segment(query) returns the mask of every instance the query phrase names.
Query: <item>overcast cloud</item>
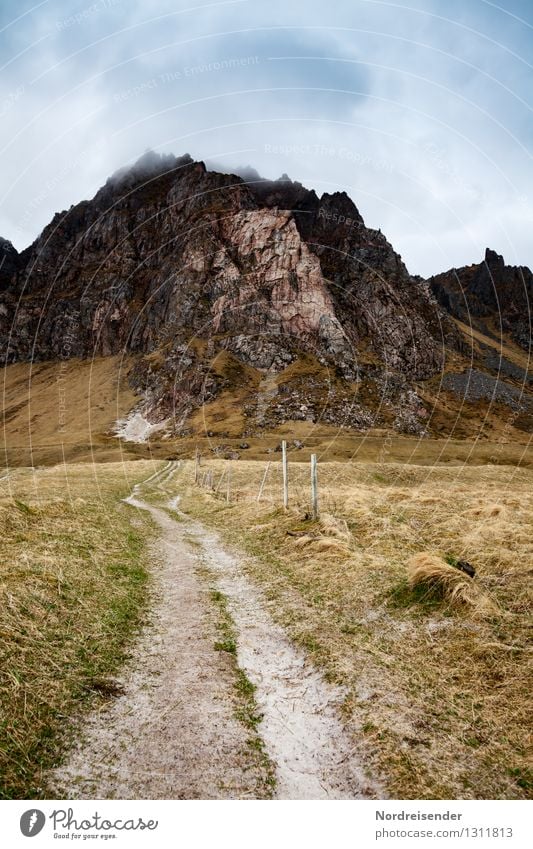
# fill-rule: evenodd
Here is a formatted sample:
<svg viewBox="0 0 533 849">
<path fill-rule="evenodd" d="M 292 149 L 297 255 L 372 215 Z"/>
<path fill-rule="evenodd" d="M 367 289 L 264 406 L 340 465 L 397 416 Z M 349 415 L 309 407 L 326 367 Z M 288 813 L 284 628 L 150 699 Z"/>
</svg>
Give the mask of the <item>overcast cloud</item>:
<svg viewBox="0 0 533 849">
<path fill-rule="evenodd" d="M 7 0 L 0 8 L 2 153 L 0 234 L 22 249 L 33 240 L 56 212 L 94 194 L 110 173 L 139 157 L 147 148 L 216 162 L 226 170 L 250 164 L 265 176 L 275 178 L 285 172 L 318 192 L 347 190 L 370 227 L 380 227 L 414 273 L 425 274 L 480 260 L 486 245 L 504 254 L 508 263 L 533 265 L 532 217 L 533 171 L 531 165 L 533 74 L 533 7 L 531 2 L 468 0 L 408 0 L 404 3 L 375 0 L 235 0 L 209 3 L 190 0 L 101 0 L 26 2 Z"/>
</svg>

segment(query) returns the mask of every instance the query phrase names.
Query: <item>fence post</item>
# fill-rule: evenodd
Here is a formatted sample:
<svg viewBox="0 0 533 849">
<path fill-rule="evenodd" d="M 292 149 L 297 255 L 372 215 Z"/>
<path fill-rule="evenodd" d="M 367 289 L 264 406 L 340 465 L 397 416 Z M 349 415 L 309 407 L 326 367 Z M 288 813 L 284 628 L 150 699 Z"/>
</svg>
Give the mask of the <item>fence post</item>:
<svg viewBox="0 0 533 849">
<path fill-rule="evenodd" d="M 283 505 L 286 510 L 288 506 L 288 470 L 287 449 L 287 445 L 284 439 L 281 444 L 282 446 L 282 457 L 283 479 Z"/>
<path fill-rule="evenodd" d="M 227 472 L 227 481 L 226 496 L 226 500 L 229 504 L 230 500 L 231 480 L 231 468 L 229 464 L 230 461 L 228 461 Z"/>
<path fill-rule="evenodd" d="M 196 448 L 195 453 L 195 466 L 194 483 L 196 484 L 198 483 L 199 469 L 200 462 L 199 461 L 199 452 L 198 448 Z"/>
<path fill-rule="evenodd" d="M 317 461 L 317 457 L 316 454 L 311 454 L 311 495 L 312 513 L 313 519 L 317 519 L 319 514 L 318 497 Z"/>
<path fill-rule="evenodd" d="M 265 470 L 260 486 L 257 498 L 257 502 L 259 503 L 262 496 L 263 490 L 265 484 L 269 469 L 270 465 L 270 461 L 269 461 L 266 466 Z"/>
<path fill-rule="evenodd" d="M 223 470 L 215 490 L 215 495 L 219 491 L 221 484 L 226 472 L 226 470 Z"/>
</svg>

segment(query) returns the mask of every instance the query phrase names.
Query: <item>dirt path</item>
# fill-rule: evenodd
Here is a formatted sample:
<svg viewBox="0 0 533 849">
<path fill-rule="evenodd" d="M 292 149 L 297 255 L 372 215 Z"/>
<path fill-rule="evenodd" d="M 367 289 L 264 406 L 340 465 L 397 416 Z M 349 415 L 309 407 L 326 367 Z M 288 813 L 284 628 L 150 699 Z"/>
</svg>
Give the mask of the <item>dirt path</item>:
<svg viewBox="0 0 533 849">
<path fill-rule="evenodd" d="M 199 565 L 207 566 L 225 597 L 237 630 L 237 663 L 256 687 L 255 697 L 263 719 L 257 728 L 276 771 L 276 796 L 283 799 L 358 798 L 376 795 L 362 775 L 351 743 L 338 718 L 337 707 L 343 693 L 327 684 L 272 620 L 257 589 L 244 574 L 236 557 L 226 552 L 215 534 L 181 514 L 179 523 L 166 512 L 143 501 L 137 486 L 127 503 L 150 512 L 162 533 L 154 554 L 160 565 L 155 572 L 156 604 L 151 624 L 145 628 L 121 682 L 124 692 L 111 705 L 89 719 L 77 746 L 70 754 L 64 766 L 54 771 L 53 785 L 60 798 L 253 798 L 268 795 L 265 771 L 249 748 L 249 732 L 235 717 L 234 670 L 227 653 L 214 651 L 217 634 L 207 581 L 200 576 Z M 160 473 L 166 480 L 173 470 L 167 467 Z M 179 497 L 170 506 L 178 510 Z"/>
</svg>

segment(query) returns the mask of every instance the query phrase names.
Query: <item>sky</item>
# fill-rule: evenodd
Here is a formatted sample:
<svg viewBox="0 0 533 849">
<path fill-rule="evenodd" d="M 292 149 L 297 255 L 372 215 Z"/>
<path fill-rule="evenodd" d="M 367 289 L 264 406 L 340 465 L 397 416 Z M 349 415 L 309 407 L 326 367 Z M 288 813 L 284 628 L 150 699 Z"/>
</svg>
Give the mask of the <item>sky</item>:
<svg viewBox="0 0 533 849">
<path fill-rule="evenodd" d="M 268 179 L 286 174 L 320 193 L 346 190 L 369 226 L 382 230 L 414 274 L 426 275 L 480 261 L 488 245 L 512 264 L 533 265 L 533 170 L 532 166 L 533 10 L 532 0 L 405 0 L 226 0 L 219 2 L 184 0 L 41 0 L 3 0 L 0 6 L 0 125 L 1 129 L 0 234 L 21 250 L 33 241 L 55 213 L 94 195 L 110 174 L 140 157 L 148 149 L 178 155 L 185 153 L 228 171 L 250 164 Z"/>
</svg>

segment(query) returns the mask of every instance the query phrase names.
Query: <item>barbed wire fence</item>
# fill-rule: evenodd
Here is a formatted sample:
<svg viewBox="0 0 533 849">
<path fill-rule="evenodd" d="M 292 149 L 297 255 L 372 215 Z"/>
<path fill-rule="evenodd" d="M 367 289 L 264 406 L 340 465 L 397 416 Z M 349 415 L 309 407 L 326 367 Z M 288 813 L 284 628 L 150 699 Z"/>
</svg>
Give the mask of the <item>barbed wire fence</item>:
<svg viewBox="0 0 533 849">
<path fill-rule="evenodd" d="M 287 443 L 284 439 L 281 443 L 281 457 L 279 461 L 270 460 L 264 465 L 256 463 L 259 467 L 257 476 L 248 474 L 252 466 L 246 461 L 247 474 L 238 476 L 236 460 L 226 459 L 221 469 L 221 461 L 203 457 L 198 449 L 195 453 L 194 472 L 194 484 L 218 499 L 223 500 L 228 504 L 243 500 L 266 504 L 286 510 L 293 508 L 304 510 L 309 517 L 316 520 L 320 518 L 321 500 L 319 490 L 319 476 L 317 454 L 311 454 L 309 463 L 295 462 L 290 464 Z"/>
</svg>

